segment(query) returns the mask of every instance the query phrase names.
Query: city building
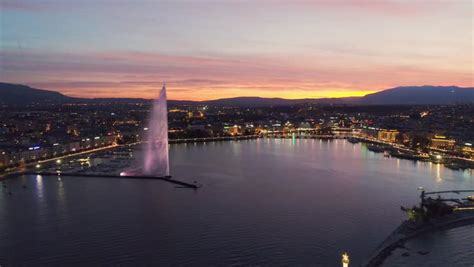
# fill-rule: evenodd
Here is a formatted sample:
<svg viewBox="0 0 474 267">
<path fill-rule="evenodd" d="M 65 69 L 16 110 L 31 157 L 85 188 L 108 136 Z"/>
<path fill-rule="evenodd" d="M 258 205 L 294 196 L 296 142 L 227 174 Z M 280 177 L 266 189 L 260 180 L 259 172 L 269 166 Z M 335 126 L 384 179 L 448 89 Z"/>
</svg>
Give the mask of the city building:
<svg viewBox="0 0 474 267">
<path fill-rule="evenodd" d="M 355 130 L 351 128 L 335 127 L 332 129 L 332 133 L 333 133 L 335 137 L 348 138 L 354 136 L 354 132 L 352 131 Z"/>
<path fill-rule="evenodd" d="M 241 126 L 235 125 L 231 127 L 228 127 L 227 129 L 229 134 L 233 136 L 243 135 L 242 134 L 242 130 Z"/>
<path fill-rule="evenodd" d="M 450 139 L 443 135 L 435 135 L 431 140 L 431 147 L 438 149 L 447 150 L 453 150 L 455 147 L 456 141 L 452 139 Z"/>
<path fill-rule="evenodd" d="M 380 129 L 377 133 L 377 139 L 381 141 L 389 142 L 393 143 L 396 142 L 396 139 L 399 133 L 399 131 L 398 130 L 390 129 Z"/>
<path fill-rule="evenodd" d="M 474 158 L 474 148 L 473 144 L 469 143 L 465 143 L 462 147 L 462 152 L 467 155 L 469 155 L 470 158 Z"/>
</svg>

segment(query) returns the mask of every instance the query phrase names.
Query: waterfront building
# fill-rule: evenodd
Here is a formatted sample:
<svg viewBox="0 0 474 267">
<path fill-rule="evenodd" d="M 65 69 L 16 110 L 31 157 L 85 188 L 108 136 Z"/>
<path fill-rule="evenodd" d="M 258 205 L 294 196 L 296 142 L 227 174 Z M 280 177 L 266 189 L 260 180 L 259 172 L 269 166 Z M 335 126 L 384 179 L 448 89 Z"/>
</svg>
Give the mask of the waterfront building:
<svg viewBox="0 0 474 267">
<path fill-rule="evenodd" d="M 353 129 L 351 128 L 335 127 L 332 129 L 332 133 L 333 133 L 335 137 L 346 138 L 354 136 Z"/>
<path fill-rule="evenodd" d="M 353 136 L 358 137 L 356 136 L 361 136 L 362 132 L 362 129 L 358 128 L 353 128 L 352 131 Z"/>
<path fill-rule="evenodd" d="M 230 128 L 230 134 L 234 136 L 242 135 L 242 130 L 240 126 L 236 125 L 234 125 L 234 126 Z"/>
<path fill-rule="evenodd" d="M 470 143 L 465 143 L 463 147 L 462 145 L 462 152 L 465 154 L 470 156 L 470 158 L 474 158 L 474 146 Z"/>
<path fill-rule="evenodd" d="M 371 127 L 363 126 L 363 127 L 360 132 L 360 136 L 366 138 L 371 138 L 369 139 L 375 138 L 377 137 L 378 129 Z"/>
<path fill-rule="evenodd" d="M 42 159 L 45 159 L 59 156 L 95 148 L 113 145 L 116 141 L 116 135 L 111 135 L 109 136 L 99 136 L 92 138 L 86 138 L 79 141 L 62 144 L 55 143 L 51 146 L 42 147 L 38 145 L 31 146 L 26 150 L 21 150 L 17 152 L 10 152 L 9 154 L 2 152 L 0 154 L 0 167 L 6 167 L 18 164 L 23 164 L 28 163 Z"/>
<path fill-rule="evenodd" d="M 431 140 L 431 147 L 438 149 L 449 150 L 453 150 L 455 146 L 456 141 L 452 139 L 450 139 L 443 135 L 435 135 Z"/>
<path fill-rule="evenodd" d="M 377 133 L 377 139 L 381 141 L 389 142 L 393 143 L 396 142 L 396 139 L 399 133 L 399 131 L 398 130 L 390 129 L 380 129 Z"/>
<path fill-rule="evenodd" d="M 224 132 L 230 135 L 235 136 L 242 135 L 242 130 L 241 126 L 237 125 L 232 125 L 234 126 L 224 126 Z"/>
</svg>

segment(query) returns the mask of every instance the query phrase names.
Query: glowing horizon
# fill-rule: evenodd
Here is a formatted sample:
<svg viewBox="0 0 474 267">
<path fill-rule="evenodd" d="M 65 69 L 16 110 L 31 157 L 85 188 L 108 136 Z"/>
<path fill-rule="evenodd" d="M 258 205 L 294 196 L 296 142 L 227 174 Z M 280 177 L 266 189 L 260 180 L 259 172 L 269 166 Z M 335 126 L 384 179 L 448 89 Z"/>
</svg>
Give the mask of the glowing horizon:
<svg viewBox="0 0 474 267">
<path fill-rule="evenodd" d="M 152 2 L 147 1 L 114 3 L 104 0 L 81 3 L 71 0 L 53 0 L 38 2 L 26 0 L 5 0 L 0 3 L 2 11 L 0 47 L 0 81 L 23 84 L 38 88 L 58 91 L 69 96 L 93 98 L 98 97 L 115 97 L 154 98 L 163 81 L 167 81 L 169 98 L 183 100 L 205 100 L 243 96 L 274 97 L 292 99 L 361 96 L 397 86 L 442 85 L 473 87 L 472 4 L 469 0 L 462 0 L 451 3 L 427 1 L 388 0 L 384 1 L 345 0 L 301 2 L 272 0 L 212 2 L 197 0 L 193 2 L 179 0 L 174 3 L 163 1 Z"/>
<path fill-rule="evenodd" d="M 189 101 L 203 101 L 224 99 L 228 98 L 247 97 L 275 98 L 288 99 L 290 100 L 295 99 L 310 99 L 333 98 L 361 97 L 370 94 L 375 93 L 380 91 L 352 91 L 345 93 L 334 93 L 333 91 L 329 91 L 327 94 L 323 94 L 319 93 L 316 97 L 314 94 L 310 94 L 304 93 L 298 94 L 298 92 L 292 92 L 287 95 L 281 94 L 275 97 L 275 93 L 262 93 L 260 94 L 250 93 L 247 91 L 243 90 L 242 93 L 230 93 L 228 92 L 224 95 L 220 95 L 213 92 L 210 92 L 201 97 L 193 97 L 181 96 L 177 95 L 174 97 L 169 97 L 168 100 Z M 154 100 L 154 94 L 148 94 L 144 96 L 134 97 L 128 94 L 103 95 L 95 95 L 95 96 L 75 94 L 74 93 L 70 94 L 64 93 L 66 96 L 84 98 L 134 98 L 147 99 Z M 59 90 L 57 91 L 63 93 Z"/>
</svg>

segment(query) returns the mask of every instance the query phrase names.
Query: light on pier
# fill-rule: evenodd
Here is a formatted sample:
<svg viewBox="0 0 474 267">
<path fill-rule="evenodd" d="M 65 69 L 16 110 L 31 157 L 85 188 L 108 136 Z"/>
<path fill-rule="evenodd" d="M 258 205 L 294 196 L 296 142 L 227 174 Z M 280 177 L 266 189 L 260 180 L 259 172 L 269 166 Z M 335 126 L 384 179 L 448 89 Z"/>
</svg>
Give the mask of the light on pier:
<svg viewBox="0 0 474 267">
<path fill-rule="evenodd" d="M 349 261 L 350 263 L 349 256 L 346 252 L 342 254 L 342 266 L 345 267 L 349 267 Z"/>
</svg>

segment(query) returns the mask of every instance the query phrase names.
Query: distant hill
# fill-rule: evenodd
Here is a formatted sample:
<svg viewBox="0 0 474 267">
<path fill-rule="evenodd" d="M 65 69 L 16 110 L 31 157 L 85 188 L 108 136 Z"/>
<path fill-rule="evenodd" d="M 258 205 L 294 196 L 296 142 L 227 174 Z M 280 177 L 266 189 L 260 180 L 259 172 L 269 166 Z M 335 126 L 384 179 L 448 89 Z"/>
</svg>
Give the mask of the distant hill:
<svg viewBox="0 0 474 267">
<path fill-rule="evenodd" d="M 371 105 L 375 104 L 380 105 L 396 105 L 400 104 L 413 105 L 451 104 L 466 103 L 474 103 L 474 87 L 464 88 L 453 86 L 410 86 L 408 87 L 398 87 L 367 95 L 357 100 L 358 104 L 362 104 Z"/>
<path fill-rule="evenodd" d="M 3 83 L 0 83 L 0 104 L 16 105 L 20 105 L 38 103 L 62 103 L 75 100 L 73 98 L 69 97 L 57 92 L 40 89 L 31 88 L 31 87 L 23 85 Z"/>
<path fill-rule="evenodd" d="M 56 103 L 54 104 L 73 103 L 93 103 L 97 102 L 106 103 L 123 103 L 148 102 L 151 100 L 135 98 L 94 98 L 90 99 L 86 98 L 82 98 L 70 97 L 58 92 L 43 89 L 33 88 L 25 85 L 4 83 L 0 83 L 0 105 L 16 105 L 45 104 L 49 104 Z"/>
<path fill-rule="evenodd" d="M 409 87 L 398 87 L 367 95 L 363 97 L 333 98 L 305 99 L 263 98 L 259 97 L 240 97 L 203 101 L 169 100 L 169 105 L 202 105 L 225 106 L 251 106 L 256 107 L 294 105 L 307 103 L 329 105 L 423 105 L 469 103 L 474 103 L 474 87 L 464 88 L 453 86 L 411 86 Z M 91 99 L 70 97 L 57 92 L 33 88 L 23 85 L 0 83 L 0 105 L 25 105 L 37 103 L 146 103 L 150 101 L 146 99 L 130 98 L 99 98 Z"/>
<path fill-rule="evenodd" d="M 292 99 L 272 98 L 250 97 L 241 97 L 221 99 L 200 102 L 204 104 L 222 106 L 267 106 L 290 105 L 302 104 L 306 103 L 336 105 L 342 104 L 351 105 L 424 105 L 470 103 L 474 103 L 474 88 L 464 88 L 452 86 L 413 86 L 409 87 L 398 87 L 367 95 L 363 97 L 330 98 L 308 99 Z"/>
<path fill-rule="evenodd" d="M 235 97 L 237 98 L 216 99 L 218 100 L 203 101 L 200 103 L 209 105 L 220 106 L 251 106 L 255 107 L 268 106 L 276 106 L 293 105 L 309 103 L 316 104 L 344 104 L 350 102 L 350 98 L 331 98 L 309 99 L 294 99 L 272 98 L 250 97 Z"/>
<path fill-rule="evenodd" d="M 467 103 L 474 103 L 474 87 L 465 88 L 453 86 L 410 86 L 408 87 L 399 87 L 388 89 L 361 97 L 333 98 L 307 99 L 292 99 L 270 98 L 248 97 L 242 97 L 205 101 L 206 104 L 241 106 L 259 106 L 282 105 L 291 105 L 307 103 L 318 104 L 328 104 L 335 105 L 339 104 L 356 105 L 441 105 Z"/>
</svg>

